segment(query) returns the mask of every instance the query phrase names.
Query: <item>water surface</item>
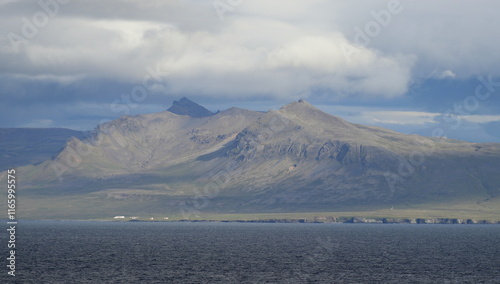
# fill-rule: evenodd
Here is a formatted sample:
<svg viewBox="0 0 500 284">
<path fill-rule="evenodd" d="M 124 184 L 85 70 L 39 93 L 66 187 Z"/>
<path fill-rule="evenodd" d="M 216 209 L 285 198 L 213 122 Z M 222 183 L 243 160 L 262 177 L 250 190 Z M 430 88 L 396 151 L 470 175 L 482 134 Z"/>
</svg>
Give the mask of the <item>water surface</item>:
<svg viewBox="0 0 500 284">
<path fill-rule="evenodd" d="M 394 224 L 266 224 L 244 223 L 183 223 L 117 222 L 45 222 L 25 221 L 18 224 L 18 263 L 16 279 L 18 283 L 500 283 L 500 225 L 416 225 Z M 3 268 L 2 283 L 9 283 L 12 279 Z M 2 243 L 6 244 L 6 234 L 2 234 Z"/>
</svg>

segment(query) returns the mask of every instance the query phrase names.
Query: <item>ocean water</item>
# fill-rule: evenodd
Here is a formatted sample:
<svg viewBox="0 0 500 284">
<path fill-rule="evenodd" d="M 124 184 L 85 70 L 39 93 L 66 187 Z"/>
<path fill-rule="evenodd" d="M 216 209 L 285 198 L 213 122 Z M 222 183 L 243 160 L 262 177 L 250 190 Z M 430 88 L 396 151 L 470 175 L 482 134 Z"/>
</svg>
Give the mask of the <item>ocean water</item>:
<svg viewBox="0 0 500 284">
<path fill-rule="evenodd" d="M 17 230 L 17 264 L 16 277 L 8 277 L 5 264 L 0 279 L 1 283 L 500 283 L 500 225 L 414 225 L 392 224 L 266 224 L 244 223 L 178 223 L 126 222 L 54 222 L 20 221 Z M 1 237 L 6 256 L 7 236 L 4 232 Z"/>
</svg>

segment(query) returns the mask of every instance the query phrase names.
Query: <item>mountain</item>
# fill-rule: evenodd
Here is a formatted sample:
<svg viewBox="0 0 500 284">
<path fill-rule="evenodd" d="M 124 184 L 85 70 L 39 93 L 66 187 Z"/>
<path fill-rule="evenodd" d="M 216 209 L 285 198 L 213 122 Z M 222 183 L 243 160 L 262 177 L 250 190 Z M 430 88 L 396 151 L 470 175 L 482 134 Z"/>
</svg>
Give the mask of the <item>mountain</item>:
<svg viewBox="0 0 500 284">
<path fill-rule="evenodd" d="M 41 216 L 45 218 L 108 218 L 115 215 L 138 216 L 175 216 L 186 218 L 209 213 L 232 214 L 328 212 L 364 212 L 395 207 L 400 214 L 423 214 L 438 217 L 448 214 L 463 216 L 486 216 L 500 220 L 500 144 L 480 144 L 441 138 L 434 138 L 404 134 L 381 128 L 350 123 L 341 118 L 324 113 L 305 101 L 301 100 L 265 113 L 233 108 L 210 116 L 198 117 L 176 114 L 170 111 L 134 116 L 127 116 L 99 125 L 89 138 L 82 140 L 75 138 L 70 139 L 56 156 L 40 164 L 19 168 L 20 193 L 26 218 Z"/>
<path fill-rule="evenodd" d="M 67 140 L 73 136 L 82 139 L 86 136 L 86 132 L 72 130 L 61 128 L 0 128 L 0 171 L 4 171 L 10 168 L 16 168 L 20 166 L 28 165 L 36 163 L 40 163 L 50 158 L 54 155 L 58 153 Z"/>
<path fill-rule="evenodd" d="M 173 104 L 168 110 L 169 111 L 176 114 L 181 115 L 185 115 L 193 117 L 205 117 L 214 115 L 214 113 L 194 102 L 184 97 L 185 98 L 182 98 L 178 101 L 174 101 Z"/>
</svg>

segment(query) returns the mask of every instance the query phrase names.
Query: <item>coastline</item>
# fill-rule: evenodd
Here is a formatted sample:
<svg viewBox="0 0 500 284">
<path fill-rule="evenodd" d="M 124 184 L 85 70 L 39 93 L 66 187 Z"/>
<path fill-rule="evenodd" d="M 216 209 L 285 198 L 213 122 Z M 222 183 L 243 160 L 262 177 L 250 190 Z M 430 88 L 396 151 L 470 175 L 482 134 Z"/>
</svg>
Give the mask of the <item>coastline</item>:
<svg viewBox="0 0 500 284">
<path fill-rule="evenodd" d="M 101 219 L 82 219 L 78 220 L 74 219 L 28 219 L 20 220 L 20 224 L 23 221 L 30 221 L 49 222 L 51 221 L 60 222 L 128 222 L 126 223 L 135 222 L 163 223 L 187 222 L 185 223 L 286 223 L 303 224 L 307 223 L 326 224 L 440 224 L 463 225 L 500 225 L 500 220 L 481 220 L 471 219 L 449 218 L 375 218 L 353 217 L 316 217 L 314 218 L 287 218 L 275 219 L 271 218 L 267 219 L 188 219 L 166 220 L 149 220 L 145 219 L 123 220 Z"/>
</svg>

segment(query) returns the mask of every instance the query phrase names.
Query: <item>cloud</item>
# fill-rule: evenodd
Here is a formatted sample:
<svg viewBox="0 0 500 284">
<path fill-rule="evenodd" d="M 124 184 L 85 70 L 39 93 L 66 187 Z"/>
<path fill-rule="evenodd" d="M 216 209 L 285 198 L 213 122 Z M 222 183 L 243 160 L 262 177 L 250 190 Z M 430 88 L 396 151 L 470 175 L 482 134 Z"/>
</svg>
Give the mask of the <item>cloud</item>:
<svg viewBox="0 0 500 284">
<path fill-rule="evenodd" d="M 423 125 L 431 123 L 435 123 L 435 119 L 441 114 L 433 113 L 422 112 L 412 111 L 375 111 L 371 112 L 366 112 L 365 115 L 368 119 L 376 123 L 409 125 L 407 124 L 416 125 Z"/>
<path fill-rule="evenodd" d="M 500 115 L 467 115 L 460 117 L 463 119 L 470 122 L 479 123 L 483 124 L 484 123 L 496 122 L 500 121 Z"/>
<path fill-rule="evenodd" d="M 429 77 L 438 79 L 455 78 L 456 76 L 456 74 L 452 71 L 448 69 L 444 71 L 442 71 L 434 70 L 429 76 Z"/>
<path fill-rule="evenodd" d="M 465 115 L 456 117 L 452 120 L 442 118 L 447 115 L 443 113 L 436 113 L 417 111 L 401 111 L 379 110 L 373 110 L 369 108 L 355 108 L 352 110 L 356 110 L 353 114 L 351 111 L 351 116 L 356 116 L 358 121 L 365 124 L 388 124 L 411 125 L 426 125 L 447 122 L 454 125 L 458 125 L 455 120 L 461 120 L 472 123 L 483 124 L 500 121 L 500 115 Z"/>
<path fill-rule="evenodd" d="M 319 92 L 336 99 L 355 96 L 373 98 L 391 98 L 403 96 L 418 74 L 431 67 L 436 78 L 453 78 L 467 76 L 473 73 L 498 71 L 498 66 L 490 58 L 497 52 L 486 53 L 496 47 L 497 40 L 487 36 L 485 20 L 474 18 L 468 15 L 482 15 L 492 23 L 500 21 L 490 11 L 479 5 L 462 2 L 450 9 L 451 2 L 436 4 L 433 13 L 440 16 L 430 18 L 425 16 L 429 9 L 425 4 L 401 1 L 402 12 L 393 15 L 366 47 L 355 42 L 356 28 L 364 28 L 376 19 L 374 15 L 387 8 L 387 1 L 374 1 L 361 9 L 358 5 L 337 1 L 246 1 L 225 12 L 224 21 L 220 21 L 212 4 L 201 1 L 184 2 L 179 0 L 142 2 L 121 0 L 109 1 L 74 1 L 60 7 L 59 13 L 50 19 L 47 25 L 39 28 L 35 36 L 19 46 L 20 53 L 13 53 L 9 39 L 5 36 L 11 32 L 22 35 L 24 21 L 43 9 L 29 1 L 5 2 L 0 22 L 1 38 L 0 58 L 4 64 L 0 67 L 1 74 L 31 77 L 37 79 L 60 77 L 63 84 L 69 77 L 78 78 L 90 77 L 137 83 L 141 82 L 148 66 L 160 65 L 162 90 L 167 94 L 183 93 L 225 98 L 245 98 L 260 96 L 295 99 Z M 356 51 L 355 56 L 346 56 L 346 51 Z M 462 28 L 458 36 L 455 23 Z M 451 16 L 461 14 L 461 20 Z"/>
<path fill-rule="evenodd" d="M 298 26 L 291 19 L 272 18 L 278 14 L 284 14 L 293 18 L 300 11 L 314 8 L 315 1 L 308 4 L 293 1 L 287 4 L 287 10 L 282 9 L 266 18 L 247 16 L 243 19 L 235 17 L 224 22 L 224 27 L 216 30 L 212 21 L 208 28 L 200 27 L 194 30 L 183 28 L 186 20 L 158 19 L 146 21 L 139 14 L 152 9 L 180 9 L 197 11 L 197 2 L 182 5 L 177 1 L 169 1 L 170 5 L 163 5 L 158 2 L 151 2 L 149 6 L 137 3 L 137 11 L 128 11 L 133 14 L 128 18 L 105 15 L 90 6 L 94 1 L 86 5 L 80 0 L 61 8 L 60 15 L 50 19 L 50 23 L 39 30 L 38 34 L 27 43 L 19 46 L 20 52 L 16 54 L 5 48 L 0 51 L 0 55 L 5 64 L 0 72 L 39 79 L 60 77 L 63 83 L 70 77 L 97 77 L 123 81 L 141 82 L 148 67 L 160 66 L 162 83 L 168 93 L 197 93 L 209 96 L 230 97 L 246 97 L 256 95 L 265 95 L 273 97 L 306 97 L 318 90 L 339 97 L 350 95 L 385 97 L 401 96 L 405 93 L 410 82 L 412 62 L 409 57 L 384 55 L 372 49 L 356 46 L 338 32 L 316 33 L 311 28 Z M 356 49 L 358 54 L 352 61 L 348 61 L 342 48 Z M 75 7 L 84 7 L 87 14 L 64 16 L 65 8 L 70 15 L 75 13 Z M 124 4 L 126 9 L 135 2 L 117 1 L 115 5 Z M 256 5 L 249 5 L 249 11 L 256 11 Z M 267 5 L 260 5 L 272 11 L 276 9 Z M 9 45 L 8 39 L 3 38 L 4 47 Z M 8 18 L 3 21 L 13 22 Z"/>
<path fill-rule="evenodd" d="M 400 14 L 393 16 L 391 23 L 375 38 L 370 43 L 370 47 L 389 53 L 415 54 L 418 59 L 412 71 L 415 76 L 424 77 L 435 69 L 442 70 L 452 69 L 457 78 L 466 78 L 480 74 L 500 74 L 500 54 L 496 51 L 500 42 L 500 38 L 492 35 L 493 27 L 500 25 L 500 20 L 496 12 L 500 7 L 500 2 L 492 0 L 482 1 L 480 5 L 473 1 L 444 0 L 434 2 L 430 4 L 424 1 L 400 1 L 404 9 Z M 365 22 L 356 15 L 357 11 L 351 11 L 355 14 L 345 13 L 345 17 L 351 17 L 340 28 L 349 40 L 354 36 L 353 25 L 362 27 Z M 373 7 L 373 11 L 380 11 L 380 7 Z"/>
<path fill-rule="evenodd" d="M 54 125 L 54 121 L 49 119 L 44 119 L 40 120 L 35 120 L 23 125 L 23 127 L 30 128 L 46 128 L 51 127 Z"/>
</svg>

